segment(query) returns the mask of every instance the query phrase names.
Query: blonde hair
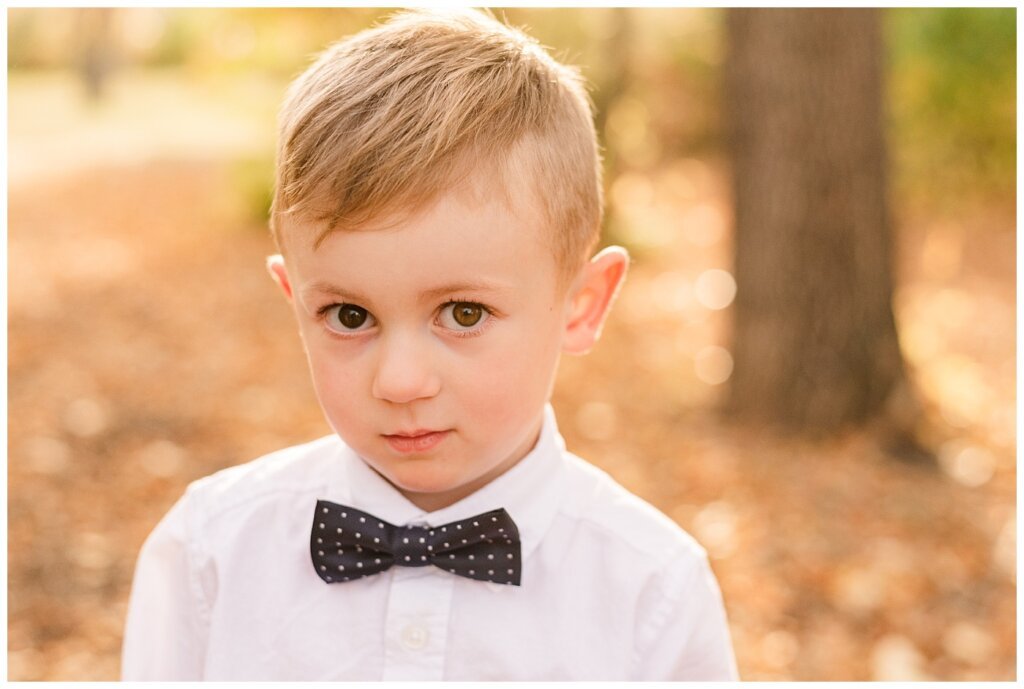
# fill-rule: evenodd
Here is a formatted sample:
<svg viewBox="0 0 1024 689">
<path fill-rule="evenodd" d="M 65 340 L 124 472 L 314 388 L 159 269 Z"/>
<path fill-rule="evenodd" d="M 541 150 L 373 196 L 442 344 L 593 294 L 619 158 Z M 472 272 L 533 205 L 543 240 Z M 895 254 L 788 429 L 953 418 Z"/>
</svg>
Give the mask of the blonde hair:
<svg viewBox="0 0 1024 689">
<path fill-rule="evenodd" d="M 598 241 L 602 214 L 601 169 L 589 98 L 579 71 L 555 61 L 534 39 L 478 11 L 415 11 L 399 12 L 383 24 L 331 45 L 290 87 L 280 112 L 275 191 L 269 225 L 279 248 L 283 249 L 280 220 L 287 216 L 327 223 L 316 244 L 335 229 L 357 229 L 396 211 L 413 212 L 487 168 L 496 174 L 507 199 L 523 182 L 551 236 L 556 262 L 563 272 L 573 273 L 586 259 Z"/>
</svg>

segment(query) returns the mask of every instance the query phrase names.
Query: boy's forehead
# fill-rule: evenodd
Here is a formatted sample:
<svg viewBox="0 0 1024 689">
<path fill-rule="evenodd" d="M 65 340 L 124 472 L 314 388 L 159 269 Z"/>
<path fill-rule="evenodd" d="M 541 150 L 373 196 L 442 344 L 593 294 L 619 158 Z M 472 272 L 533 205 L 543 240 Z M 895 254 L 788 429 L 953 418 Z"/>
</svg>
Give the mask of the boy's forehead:
<svg viewBox="0 0 1024 689">
<path fill-rule="evenodd" d="M 328 230 L 328 223 L 290 219 L 285 236 L 289 246 L 287 258 L 300 283 L 315 284 L 325 282 L 373 282 L 420 291 L 440 284 L 515 285 L 528 275 L 542 280 L 544 272 L 555 272 L 555 259 L 542 224 L 506 203 L 503 198 L 451 192 L 420 209 L 408 209 L 382 217 L 359 228 Z"/>
<path fill-rule="evenodd" d="M 515 224 L 518 237 L 525 241 L 541 241 L 546 248 L 552 245 L 537 197 L 522 175 L 509 174 L 493 165 L 480 165 L 469 170 L 440 194 L 417 205 L 407 205 L 397 202 L 354 226 L 334 223 L 310 213 L 291 216 L 284 214 L 278 217 L 279 235 L 285 255 L 293 250 L 305 253 L 318 253 L 322 245 L 332 236 L 368 233 L 401 233 L 408 228 L 417 228 L 432 216 L 443 215 L 441 226 L 436 228 L 438 234 L 444 234 L 443 229 L 450 226 L 462 231 L 464 239 L 473 239 L 475 234 L 485 241 L 490 234 L 490 228 Z M 315 205 L 327 208 L 331 203 L 323 202 Z"/>
</svg>

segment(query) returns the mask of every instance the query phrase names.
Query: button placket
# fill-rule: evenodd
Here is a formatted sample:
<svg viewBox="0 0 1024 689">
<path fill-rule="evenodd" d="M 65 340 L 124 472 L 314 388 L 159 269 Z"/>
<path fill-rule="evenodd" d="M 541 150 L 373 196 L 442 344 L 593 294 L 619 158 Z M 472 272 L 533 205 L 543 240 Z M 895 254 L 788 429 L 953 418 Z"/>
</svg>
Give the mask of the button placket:
<svg viewBox="0 0 1024 689">
<path fill-rule="evenodd" d="M 383 680 L 442 680 L 443 676 L 451 603 L 455 578 L 433 568 L 414 568 L 398 567 L 392 579 L 386 616 Z"/>
</svg>

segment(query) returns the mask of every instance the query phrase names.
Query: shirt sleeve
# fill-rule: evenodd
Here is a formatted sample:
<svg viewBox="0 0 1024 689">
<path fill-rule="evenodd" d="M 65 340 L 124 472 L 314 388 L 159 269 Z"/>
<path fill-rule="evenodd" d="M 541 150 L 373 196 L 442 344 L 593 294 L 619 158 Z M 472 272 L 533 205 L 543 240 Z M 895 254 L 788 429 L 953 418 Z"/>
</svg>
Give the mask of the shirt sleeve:
<svg viewBox="0 0 1024 689">
<path fill-rule="evenodd" d="M 720 589 L 703 550 L 696 558 L 691 551 L 671 563 L 662 576 L 652 583 L 638 625 L 633 680 L 682 681 L 738 681 L 738 673 Z"/>
<path fill-rule="evenodd" d="M 145 541 L 137 561 L 128 608 L 122 652 L 122 681 L 152 680 L 202 680 L 210 605 L 202 583 L 211 581 L 209 566 L 204 566 L 200 550 L 191 535 L 193 531 L 191 520 L 195 518 L 192 492 L 188 492 L 173 506 Z"/>
</svg>

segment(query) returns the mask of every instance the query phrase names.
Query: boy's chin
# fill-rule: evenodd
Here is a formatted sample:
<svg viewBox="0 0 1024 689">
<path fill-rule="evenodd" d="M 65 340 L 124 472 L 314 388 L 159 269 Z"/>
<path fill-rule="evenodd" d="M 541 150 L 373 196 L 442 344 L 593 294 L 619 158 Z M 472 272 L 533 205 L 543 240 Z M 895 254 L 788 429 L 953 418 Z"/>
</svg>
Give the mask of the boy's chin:
<svg viewBox="0 0 1024 689">
<path fill-rule="evenodd" d="M 429 475 L 425 476 L 418 475 L 414 472 L 401 472 L 388 474 L 381 472 L 385 479 L 403 494 L 426 497 L 458 491 L 461 483 L 455 479 Z"/>
<path fill-rule="evenodd" d="M 379 463 L 375 462 L 373 466 L 376 472 L 395 488 L 408 497 L 413 496 L 427 498 L 451 492 L 456 492 L 465 482 L 456 477 L 444 474 L 431 467 L 423 466 L 416 466 L 415 462 L 397 467 L 388 466 L 388 463 Z"/>
</svg>

